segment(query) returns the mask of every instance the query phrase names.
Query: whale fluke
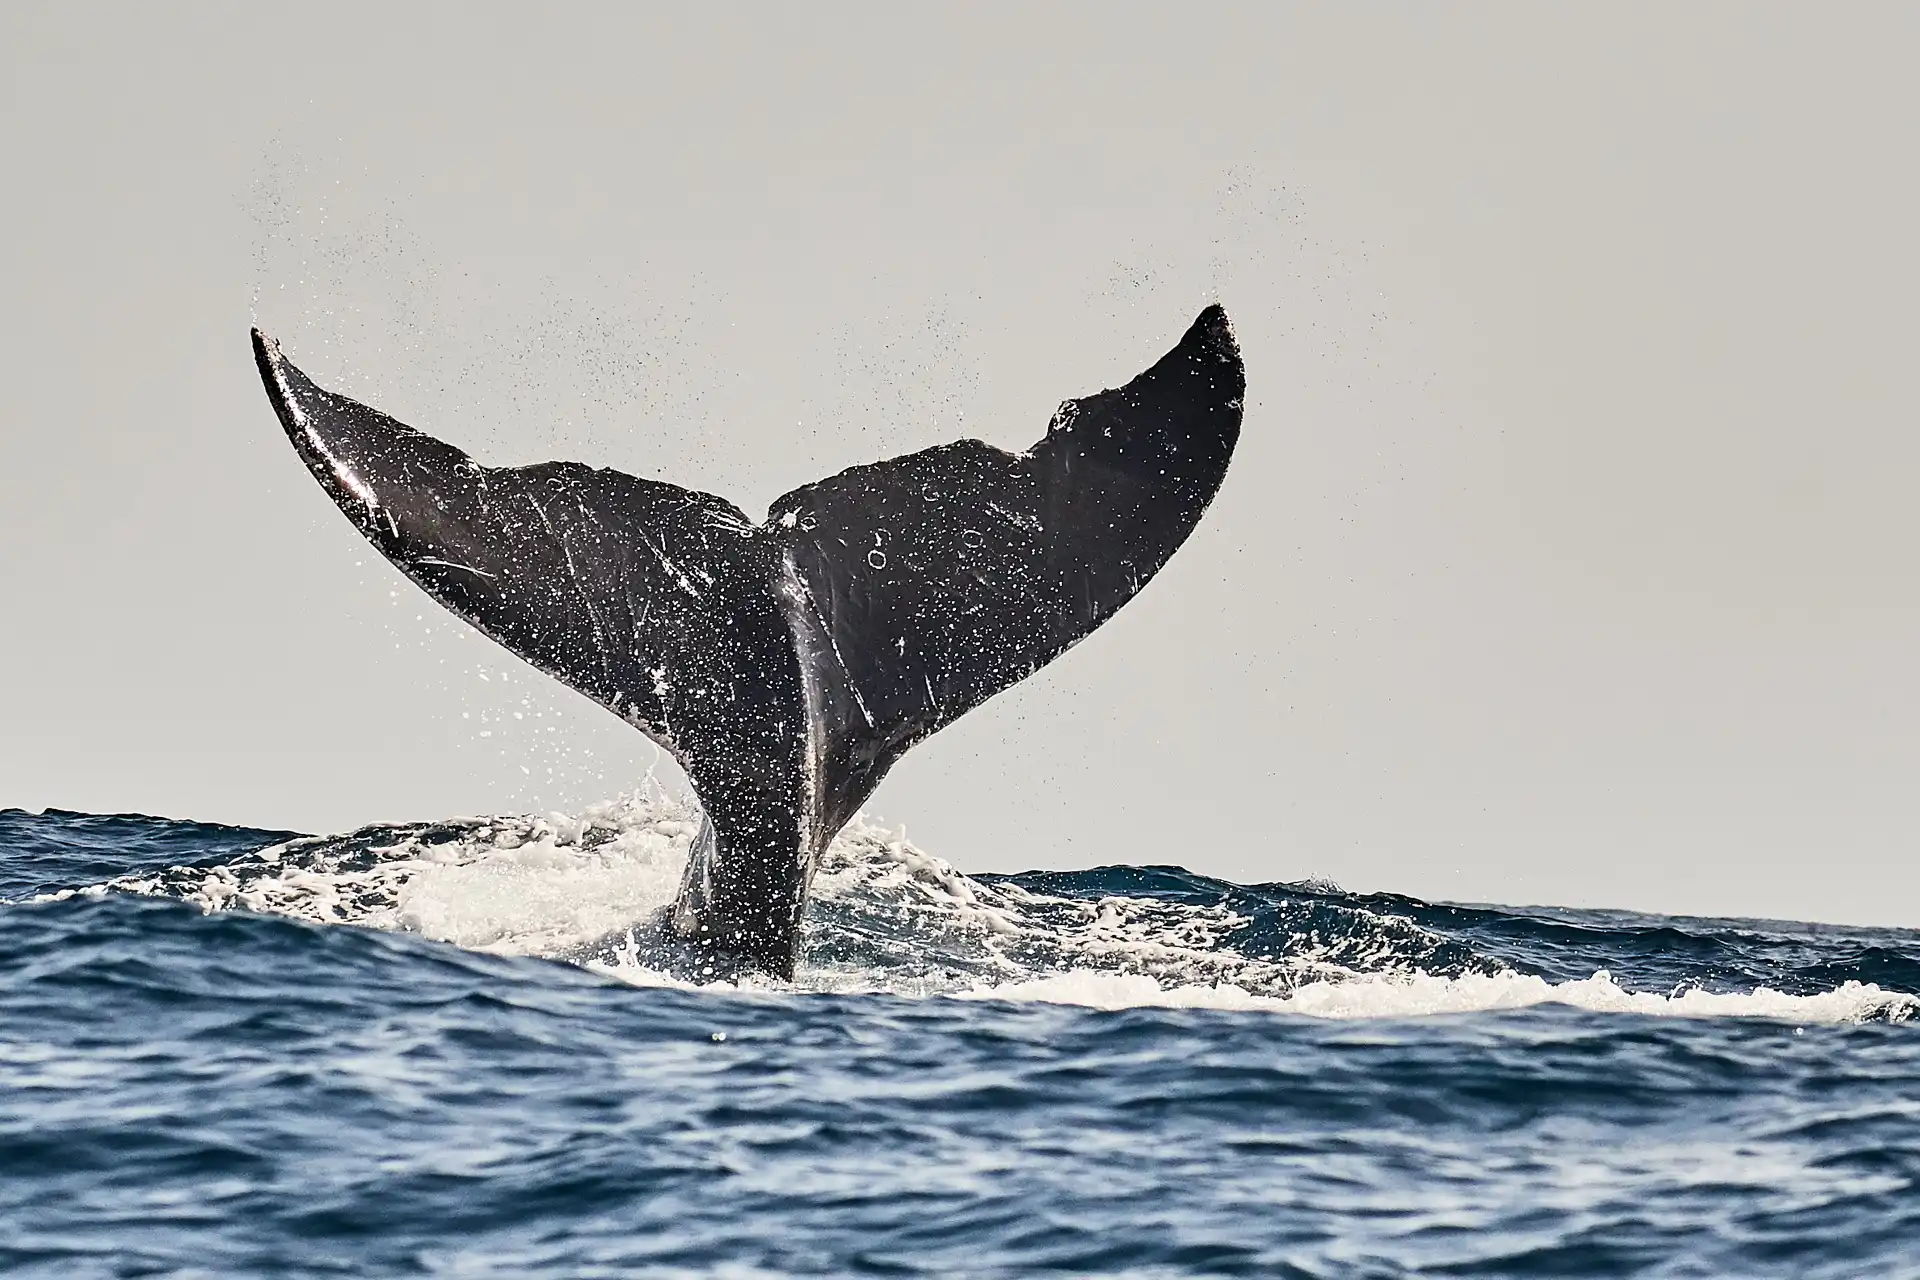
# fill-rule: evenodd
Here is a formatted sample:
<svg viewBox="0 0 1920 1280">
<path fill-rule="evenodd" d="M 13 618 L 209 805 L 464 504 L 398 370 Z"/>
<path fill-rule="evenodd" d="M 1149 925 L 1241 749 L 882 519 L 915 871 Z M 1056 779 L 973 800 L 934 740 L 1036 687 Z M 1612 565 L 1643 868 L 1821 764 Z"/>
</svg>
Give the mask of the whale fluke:
<svg viewBox="0 0 1920 1280">
<path fill-rule="evenodd" d="M 1075 645 L 1140 590 L 1192 531 L 1222 482 L 1240 429 L 1243 367 L 1223 309 L 1205 309 L 1175 348 L 1124 387 L 1062 404 L 1041 441 L 1018 455 L 970 439 L 851 469 L 780 497 L 760 525 L 724 499 L 569 461 L 495 469 L 374 409 L 316 386 L 258 329 L 252 337 L 260 375 L 291 442 L 324 489 L 381 552 L 441 604 L 516 654 L 613 711 L 664 747 L 684 766 L 706 815 L 671 921 L 678 935 L 785 977 L 817 857 L 909 747 Z"/>
</svg>

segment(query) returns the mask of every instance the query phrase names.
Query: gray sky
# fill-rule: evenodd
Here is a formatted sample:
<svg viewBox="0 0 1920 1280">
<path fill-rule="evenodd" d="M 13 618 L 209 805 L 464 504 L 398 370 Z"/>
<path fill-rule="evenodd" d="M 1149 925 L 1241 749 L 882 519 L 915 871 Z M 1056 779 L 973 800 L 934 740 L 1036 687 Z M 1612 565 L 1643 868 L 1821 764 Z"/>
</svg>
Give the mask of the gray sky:
<svg viewBox="0 0 1920 1280">
<path fill-rule="evenodd" d="M 286 447 L 251 367 L 245 330 L 257 320 L 315 377 L 502 464 L 564 455 L 725 494 L 756 514 L 784 490 L 851 465 L 968 434 L 1016 448 L 1038 437 L 1058 400 L 1120 383 L 1164 352 L 1207 300 L 1228 305 L 1248 363 L 1249 411 L 1236 464 L 1204 525 L 1150 588 L 1087 644 L 910 753 L 871 807 L 965 870 L 1169 861 L 1246 881 L 1317 876 L 1431 897 L 1920 924 L 1920 635 L 1916 285 L 1920 285 L 1920 7 L 1901 5 L 664 7 L 13 5 L 0 12 L 4 73 L 0 426 L 0 804 L 141 811 L 310 829 L 586 802 L 629 788 L 657 754 L 642 737 L 447 618 L 359 540 Z"/>
</svg>

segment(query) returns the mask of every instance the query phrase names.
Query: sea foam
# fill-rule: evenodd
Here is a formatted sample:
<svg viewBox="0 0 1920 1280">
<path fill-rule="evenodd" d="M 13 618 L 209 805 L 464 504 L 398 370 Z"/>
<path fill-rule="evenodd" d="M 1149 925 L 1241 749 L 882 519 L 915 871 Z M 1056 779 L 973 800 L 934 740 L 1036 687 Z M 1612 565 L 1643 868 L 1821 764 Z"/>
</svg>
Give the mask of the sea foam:
<svg viewBox="0 0 1920 1280">
<path fill-rule="evenodd" d="M 482 952 L 569 960 L 626 983 L 766 994 L 851 993 L 1057 1003 L 1109 1010 L 1142 1007 L 1254 1010 L 1327 1019 L 1408 1018 L 1563 1005 L 1599 1013 L 1705 1018 L 1748 1017 L 1811 1023 L 1909 1019 L 1920 1007 L 1920 998 L 1854 980 L 1814 993 L 1791 994 L 1758 984 L 1747 990 L 1636 990 L 1602 967 L 1586 978 L 1555 982 L 1485 956 L 1438 965 L 1450 942 L 1404 917 L 1359 906 L 1342 907 L 1339 928 L 1267 922 L 1259 930 L 1241 906 L 1124 893 L 1081 895 L 1047 892 L 1003 878 L 972 879 L 883 825 L 860 817 L 833 842 L 818 873 L 803 939 L 803 965 L 792 984 L 750 977 L 716 982 L 659 961 L 647 935 L 676 892 L 700 816 L 692 803 L 651 788 L 580 812 L 463 819 L 297 839 L 211 867 L 177 868 L 65 892 L 126 892 L 179 897 L 210 911 L 266 911 L 315 922 L 402 931 Z"/>
</svg>

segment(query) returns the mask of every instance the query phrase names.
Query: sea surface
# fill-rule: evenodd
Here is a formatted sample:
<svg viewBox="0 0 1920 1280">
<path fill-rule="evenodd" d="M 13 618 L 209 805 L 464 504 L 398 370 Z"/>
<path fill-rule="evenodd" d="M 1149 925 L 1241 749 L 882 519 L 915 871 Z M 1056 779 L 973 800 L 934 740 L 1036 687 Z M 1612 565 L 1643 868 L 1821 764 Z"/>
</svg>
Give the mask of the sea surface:
<svg viewBox="0 0 1920 1280">
<path fill-rule="evenodd" d="M 885 829 L 859 823 L 838 841 L 817 883 L 800 977 L 792 984 L 710 975 L 663 950 L 650 921 L 672 895 L 696 817 L 671 797 L 646 793 L 575 814 L 448 821 L 316 837 L 145 817 L 0 810 L 0 1273 L 9 1276 L 1487 1276 L 1920 1277 L 1920 932 L 1438 904 L 1311 883 L 1239 886 L 1164 866 L 968 877 Z"/>
</svg>

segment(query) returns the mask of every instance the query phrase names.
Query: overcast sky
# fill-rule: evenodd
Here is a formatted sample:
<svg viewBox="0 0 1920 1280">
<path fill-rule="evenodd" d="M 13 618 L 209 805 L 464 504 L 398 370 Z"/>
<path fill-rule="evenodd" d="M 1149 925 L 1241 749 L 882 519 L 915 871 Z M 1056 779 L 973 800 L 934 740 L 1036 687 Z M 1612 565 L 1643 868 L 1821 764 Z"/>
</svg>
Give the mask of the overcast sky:
<svg viewBox="0 0 1920 1280">
<path fill-rule="evenodd" d="M 1082 647 L 909 754 L 870 807 L 964 870 L 1170 862 L 1245 881 L 1307 877 L 1434 897 L 1920 925 L 1920 399 L 1915 390 L 1920 210 L 1920 7 L 1905 5 L 908 6 L 10 5 L 0 11 L 6 199 L 0 201 L 0 805 L 147 812 L 314 830 L 502 809 L 569 808 L 631 788 L 657 758 L 646 739 L 453 621 L 369 550 L 287 448 L 251 367 L 246 329 L 259 322 L 315 377 L 501 464 L 569 456 L 724 494 L 748 509 L 840 468 L 970 434 L 1016 449 L 1038 438 L 1058 400 L 1119 384 L 1155 360 L 1216 297 L 1234 318 L 1251 388 L 1240 452 L 1207 521 L 1146 592 Z"/>
</svg>

